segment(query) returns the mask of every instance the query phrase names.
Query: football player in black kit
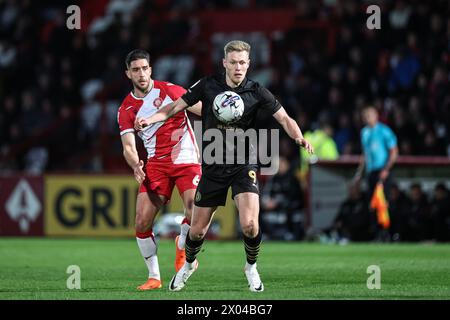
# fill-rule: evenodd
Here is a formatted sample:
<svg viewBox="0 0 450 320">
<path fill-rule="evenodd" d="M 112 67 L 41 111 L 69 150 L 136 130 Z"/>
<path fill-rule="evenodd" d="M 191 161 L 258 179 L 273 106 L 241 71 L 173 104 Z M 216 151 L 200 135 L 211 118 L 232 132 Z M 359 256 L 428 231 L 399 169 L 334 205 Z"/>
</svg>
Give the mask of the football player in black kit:
<svg viewBox="0 0 450 320">
<path fill-rule="evenodd" d="M 179 99 L 161 109 L 150 117 L 136 119 L 135 128 L 140 131 L 146 126 L 156 122 L 165 121 L 177 113 L 200 101 L 202 102 L 202 132 L 212 128 L 218 129 L 224 132 L 231 127 L 245 130 L 255 127 L 256 112 L 270 113 L 278 121 L 289 136 L 300 146 L 312 154 L 313 148 L 304 137 L 297 123 L 287 115 L 286 111 L 270 92 L 258 83 L 246 77 L 250 62 L 250 45 L 245 42 L 236 40 L 228 43 L 224 48 L 224 54 L 223 65 L 225 69 L 224 74 L 202 78 L 196 83 Z M 216 208 L 225 205 L 228 189 L 231 185 L 232 195 L 239 213 L 239 218 L 244 237 L 244 242 L 247 261 L 244 268 L 249 288 L 253 292 L 262 292 L 264 287 L 256 267 L 256 263 L 262 238 L 259 226 L 259 193 L 256 176 L 257 165 L 249 162 L 249 153 L 256 151 L 250 144 L 243 164 L 207 163 L 202 158 L 202 176 L 196 191 L 194 210 L 189 233 L 186 240 L 186 261 L 184 265 L 172 279 L 169 285 L 170 291 L 178 291 L 182 289 L 188 279 L 198 267 L 196 256 L 199 253 Z M 213 112 L 213 104 L 215 97 L 226 91 L 233 91 L 241 97 L 244 103 L 244 112 L 241 118 L 235 122 L 225 125 L 216 118 Z M 208 144 L 204 141 L 202 145 L 204 151 Z"/>
</svg>

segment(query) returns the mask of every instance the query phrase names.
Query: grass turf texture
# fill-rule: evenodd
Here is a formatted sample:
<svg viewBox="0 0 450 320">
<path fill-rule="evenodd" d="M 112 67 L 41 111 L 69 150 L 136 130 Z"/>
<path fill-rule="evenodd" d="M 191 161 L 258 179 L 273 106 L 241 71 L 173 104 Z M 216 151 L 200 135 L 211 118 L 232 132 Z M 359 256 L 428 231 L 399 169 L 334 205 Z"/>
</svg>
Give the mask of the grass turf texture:
<svg viewBox="0 0 450 320">
<path fill-rule="evenodd" d="M 147 271 L 134 239 L 51 239 L 33 238 L 29 239 L 1 238 L 0 243 L 0 299 L 163 299 L 168 300 L 225 299 L 229 300 L 246 299 L 274 300 L 295 299 L 450 299 L 450 245 L 446 244 L 350 244 L 345 246 L 287 242 L 264 242 L 258 263 L 258 269 L 265 286 L 264 293 L 250 293 L 243 271 L 245 256 L 242 241 L 223 242 L 206 240 L 199 257 L 200 265 L 181 292 L 169 292 L 167 287 L 174 272 L 174 241 L 160 240 L 158 252 L 163 288 L 139 293 L 135 288 L 146 280 Z M 69 276 L 66 272 L 68 265 L 78 265 L 81 269 L 81 290 L 67 290 L 66 283 Z M 381 269 L 381 290 L 369 290 L 366 285 L 369 275 L 366 268 L 370 265 L 378 265 Z"/>
</svg>

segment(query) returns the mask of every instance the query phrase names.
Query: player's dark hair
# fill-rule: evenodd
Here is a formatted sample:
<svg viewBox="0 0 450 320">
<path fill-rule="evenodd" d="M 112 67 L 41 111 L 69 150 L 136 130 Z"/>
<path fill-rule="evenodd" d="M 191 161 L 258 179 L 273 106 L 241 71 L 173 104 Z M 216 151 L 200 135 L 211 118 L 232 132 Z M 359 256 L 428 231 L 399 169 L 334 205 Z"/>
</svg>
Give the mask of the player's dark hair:
<svg viewBox="0 0 450 320">
<path fill-rule="evenodd" d="M 147 51 L 140 49 L 136 49 L 132 51 L 126 56 L 125 62 L 127 69 L 129 69 L 131 62 L 137 60 L 142 59 L 146 59 L 150 65 L 150 55 Z"/>
</svg>

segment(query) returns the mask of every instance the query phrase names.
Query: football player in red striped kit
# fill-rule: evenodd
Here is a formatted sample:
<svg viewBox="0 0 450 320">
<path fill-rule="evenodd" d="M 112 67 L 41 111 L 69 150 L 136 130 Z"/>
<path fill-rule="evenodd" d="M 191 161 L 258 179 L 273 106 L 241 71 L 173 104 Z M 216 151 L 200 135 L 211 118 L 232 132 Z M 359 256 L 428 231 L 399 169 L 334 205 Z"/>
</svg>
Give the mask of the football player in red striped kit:
<svg viewBox="0 0 450 320">
<path fill-rule="evenodd" d="M 123 149 L 123 155 L 128 164 L 133 170 L 135 178 L 140 185 L 136 206 L 135 226 L 137 243 L 149 272 L 148 280 L 137 290 L 148 290 L 157 289 L 162 287 L 157 254 L 157 244 L 152 230 L 155 217 L 161 207 L 170 200 L 175 184 L 182 198 L 185 210 L 185 218 L 182 223 L 180 235 L 176 239 L 176 252 L 175 267 L 177 271 L 183 266 L 185 259 L 184 247 L 186 238 L 190 225 L 196 187 L 201 177 L 201 170 L 198 147 L 186 112 L 180 112 L 168 122 L 152 124 L 136 134 L 142 139 L 147 152 L 147 162 L 145 166 L 143 160 L 139 158 L 136 145 L 134 124 L 136 117 L 148 117 L 157 112 L 159 108 L 164 106 L 176 100 L 187 91 L 183 87 L 166 82 L 155 80 L 151 78 L 152 71 L 149 52 L 138 49 L 129 53 L 126 58 L 126 74 L 133 84 L 133 90 L 126 96 L 118 110 L 118 121 Z M 201 115 L 201 102 L 193 106 L 188 110 L 198 115 Z"/>
</svg>

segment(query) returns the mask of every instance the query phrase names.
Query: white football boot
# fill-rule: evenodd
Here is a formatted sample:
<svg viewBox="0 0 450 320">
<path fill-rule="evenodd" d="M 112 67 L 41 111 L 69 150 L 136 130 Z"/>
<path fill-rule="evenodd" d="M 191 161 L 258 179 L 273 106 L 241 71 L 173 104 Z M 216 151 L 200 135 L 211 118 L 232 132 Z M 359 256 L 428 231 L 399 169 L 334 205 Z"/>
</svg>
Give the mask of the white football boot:
<svg viewBox="0 0 450 320">
<path fill-rule="evenodd" d="M 256 263 L 252 265 L 246 263 L 246 265 L 244 269 L 245 274 L 248 282 L 249 290 L 253 292 L 263 292 L 264 290 L 264 286 L 261 280 L 258 272 L 256 267 Z"/>
<path fill-rule="evenodd" d="M 169 290 L 172 291 L 179 291 L 184 287 L 186 282 L 192 274 L 196 271 L 198 267 L 198 262 L 196 258 L 192 264 L 188 264 L 187 260 L 182 268 L 175 274 L 169 284 Z"/>
</svg>

